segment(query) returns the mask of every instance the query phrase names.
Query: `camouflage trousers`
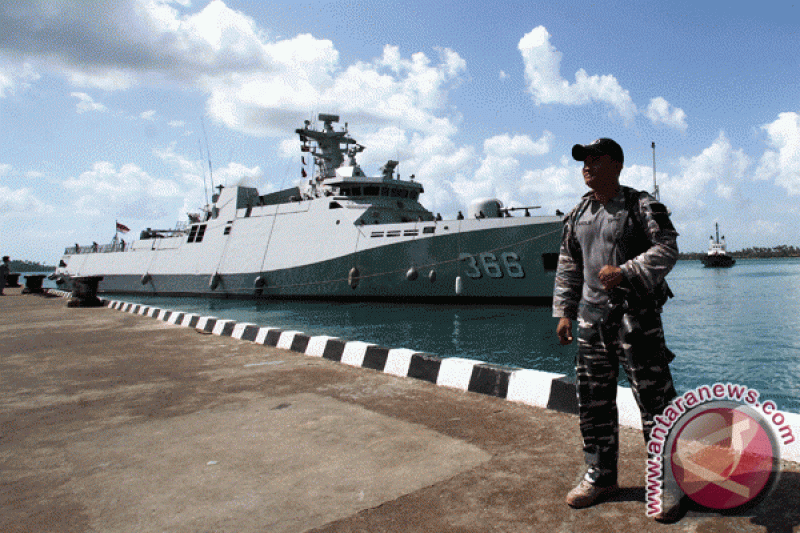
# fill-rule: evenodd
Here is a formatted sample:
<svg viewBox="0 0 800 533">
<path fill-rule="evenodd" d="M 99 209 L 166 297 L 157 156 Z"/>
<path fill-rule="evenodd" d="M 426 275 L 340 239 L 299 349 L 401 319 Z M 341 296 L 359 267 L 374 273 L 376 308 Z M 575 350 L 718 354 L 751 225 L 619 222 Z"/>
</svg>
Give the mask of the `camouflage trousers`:
<svg viewBox="0 0 800 533">
<path fill-rule="evenodd" d="M 582 306 L 579 316 L 576 370 L 580 425 L 589 480 L 600 485 L 614 484 L 617 480 L 618 442 L 618 413 L 616 401 L 619 365 L 622 365 L 641 413 L 645 443 L 649 438 L 650 432 L 654 425 L 654 417 L 662 413 L 672 399 L 676 396 L 669 364 L 674 356 L 666 347 L 660 313 L 652 310 L 624 315 L 620 325 L 603 325 L 604 310 L 590 306 Z"/>
</svg>

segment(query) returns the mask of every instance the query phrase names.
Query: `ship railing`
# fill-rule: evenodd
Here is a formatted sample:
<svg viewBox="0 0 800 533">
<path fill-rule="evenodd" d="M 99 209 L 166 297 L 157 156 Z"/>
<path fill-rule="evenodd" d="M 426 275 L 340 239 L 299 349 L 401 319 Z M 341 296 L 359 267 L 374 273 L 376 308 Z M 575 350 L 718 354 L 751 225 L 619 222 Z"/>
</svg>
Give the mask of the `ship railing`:
<svg viewBox="0 0 800 533">
<path fill-rule="evenodd" d="M 74 246 L 65 248 L 65 255 L 70 255 L 94 253 L 104 253 L 119 252 L 127 250 L 131 248 L 131 244 L 123 242 L 112 242 L 111 244 L 99 245 L 94 244 L 86 246 L 81 246 L 77 244 Z"/>
</svg>

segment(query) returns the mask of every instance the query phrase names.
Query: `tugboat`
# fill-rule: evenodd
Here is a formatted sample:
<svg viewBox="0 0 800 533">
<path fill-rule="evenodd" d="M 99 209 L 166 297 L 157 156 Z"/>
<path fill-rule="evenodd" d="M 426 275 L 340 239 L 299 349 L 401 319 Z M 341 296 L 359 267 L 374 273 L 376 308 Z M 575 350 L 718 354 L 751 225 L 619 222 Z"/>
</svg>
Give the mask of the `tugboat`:
<svg viewBox="0 0 800 533">
<path fill-rule="evenodd" d="M 55 275 L 67 288 L 74 278 L 101 277 L 98 293 L 129 293 L 255 299 L 296 299 L 446 303 L 544 304 L 551 301 L 559 250 L 562 224 L 560 216 L 530 216 L 536 206 L 508 207 L 495 198 L 475 200 L 466 213 L 450 221 L 432 213 L 418 201 L 424 186 L 413 176 L 402 180 L 396 170 L 398 161 L 388 161 L 376 176 L 367 176 L 355 159 L 364 149 L 345 129 L 334 128 L 338 115 L 320 114 L 321 129 L 308 122 L 294 132 L 299 136 L 302 165 L 300 182 L 290 189 L 261 194 L 255 188 L 239 185 L 219 188 L 211 203 L 172 229 L 145 229 L 136 241 L 66 248 Z"/>
<path fill-rule="evenodd" d="M 725 239 L 724 235 L 720 240 L 719 233 L 719 226 L 716 222 L 716 238 L 713 236 L 710 237 L 709 249 L 706 256 L 701 260 L 706 268 L 727 268 L 731 267 L 735 264 L 735 260 L 727 252 Z"/>
</svg>

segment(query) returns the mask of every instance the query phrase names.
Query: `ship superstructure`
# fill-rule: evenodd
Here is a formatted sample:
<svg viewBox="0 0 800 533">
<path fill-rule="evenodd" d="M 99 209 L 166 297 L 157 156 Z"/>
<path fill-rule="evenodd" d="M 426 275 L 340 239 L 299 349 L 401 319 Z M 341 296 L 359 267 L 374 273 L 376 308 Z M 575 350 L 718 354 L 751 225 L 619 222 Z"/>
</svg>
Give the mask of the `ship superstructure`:
<svg viewBox="0 0 800 533">
<path fill-rule="evenodd" d="M 242 186 L 219 187 L 210 204 L 173 230 L 145 230 L 133 243 L 68 247 L 55 274 L 67 282 L 71 277 L 101 276 L 100 293 L 141 293 L 171 295 L 194 295 L 230 298 L 293 298 L 445 302 L 489 302 L 504 303 L 545 302 L 551 298 L 560 242 L 561 218 L 556 216 L 511 216 L 512 211 L 529 213 L 530 208 L 506 208 L 496 198 L 473 201 L 467 216 L 445 221 L 428 210 L 418 201 L 425 188 L 415 179 L 400 179 L 396 172 L 397 161 L 388 161 L 377 176 L 367 176 L 357 162 L 357 155 L 365 149 L 344 130 L 335 129 L 339 116 L 320 114 L 321 128 L 316 130 L 308 120 L 297 132 L 303 157 L 313 158 L 314 171 L 298 186 L 262 195 L 255 188 Z"/>
</svg>

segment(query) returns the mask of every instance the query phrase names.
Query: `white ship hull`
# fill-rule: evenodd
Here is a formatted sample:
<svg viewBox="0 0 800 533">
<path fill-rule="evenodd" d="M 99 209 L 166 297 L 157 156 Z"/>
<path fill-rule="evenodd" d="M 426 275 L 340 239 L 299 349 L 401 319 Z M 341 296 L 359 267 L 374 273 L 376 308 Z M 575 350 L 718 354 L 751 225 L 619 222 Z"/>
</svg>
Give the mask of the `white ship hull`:
<svg viewBox="0 0 800 533">
<path fill-rule="evenodd" d="M 360 227 L 334 222 L 333 235 L 319 231 L 300 234 L 291 222 L 292 216 L 267 217 L 235 220 L 229 235 L 224 236 L 224 225 L 208 227 L 203 243 L 186 243 L 186 236 L 136 241 L 127 251 L 67 254 L 62 259 L 68 266 L 58 271 L 70 277 L 102 276 L 99 293 L 139 293 L 169 295 L 197 295 L 228 298 L 294 298 L 434 301 L 499 300 L 526 302 L 547 301 L 552 295 L 561 225 L 559 218 L 551 217 L 462 220 Z M 358 269 L 357 285 L 351 275 L 352 268 Z M 433 233 L 424 234 L 425 228 L 433 228 Z M 258 286 L 256 280 L 260 277 L 264 282 Z"/>
</svg>

